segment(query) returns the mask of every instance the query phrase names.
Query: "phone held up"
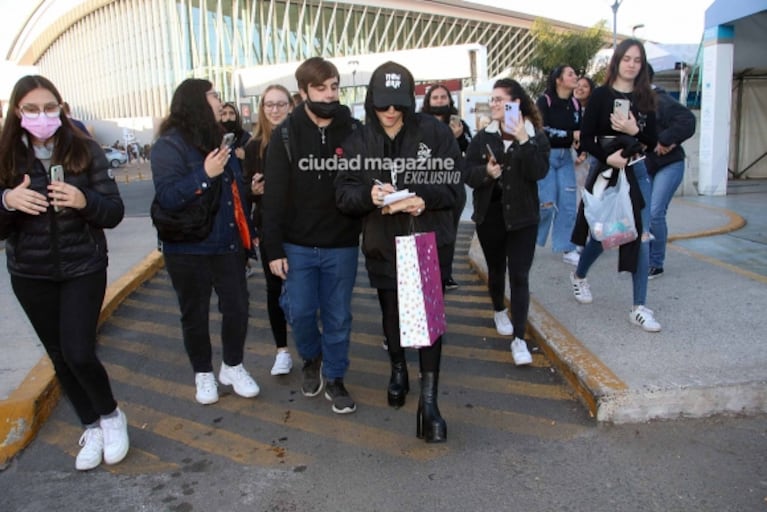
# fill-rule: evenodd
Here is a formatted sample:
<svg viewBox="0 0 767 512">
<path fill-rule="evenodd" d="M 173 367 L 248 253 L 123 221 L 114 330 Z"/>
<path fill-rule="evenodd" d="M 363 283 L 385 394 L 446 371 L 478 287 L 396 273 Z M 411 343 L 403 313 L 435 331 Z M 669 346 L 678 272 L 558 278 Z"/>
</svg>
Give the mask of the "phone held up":
<svg viewBox="0 0 767 512">
<path fill-rule="evenodd" d="M 519 122 L 520 115 L 519 104 L 518 102 L 506 102 L 504 105 L 504 123 L 508 131 L 510 132 L 513 126 Z"/>
<path fill-rule="evenodd" d="M 452 126 L 456 127 L 456 128 L 461 126 L 461 120 L 459 116 L 454 114 L 449 116 L 449 125 Z"/>
<path fill-rule="evenodd" d="M 224 135 L 222 141 L 220 148 L 222 150 L 231 146 L 234 141 L 235 137 L 234 133 L 229 132 Z"/>
<path fill-rule="evenodd" d="M 626 99 L 621 99 L 619 98 L 614 100 L 613 113 L 618 114 L 619 113 L 622 117 L 627 119 L 629 117 L 629 113 L 630 101 Z"/>
<path fill-rule="evenodd" d="M 49 170 L 50 176 L 50 183 L 59 182 L 64 182 L 64 169 L 62 165 L 52 165 Z M 54 205 L 54 211 L 59 212 L 62 208 Z"/>
</svg>

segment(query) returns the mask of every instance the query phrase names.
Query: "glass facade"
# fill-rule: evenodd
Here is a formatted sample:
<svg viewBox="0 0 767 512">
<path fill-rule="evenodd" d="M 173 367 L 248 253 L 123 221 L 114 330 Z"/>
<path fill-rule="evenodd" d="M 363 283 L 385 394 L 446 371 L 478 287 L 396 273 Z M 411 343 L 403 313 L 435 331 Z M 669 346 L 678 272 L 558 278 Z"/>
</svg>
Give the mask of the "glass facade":
<svg viewBox="0 0 767 512">
<path fill-rule="evenodd" d="M 84 14 L 43 50 L 35 63 L 43 74 L 51 78 L 75 107 L 75 115 L 83 119 L 161 117 L 166 114 L 173 89 L 186 77 L 208 78 L 222 91 L 226 100 L 236 100 L 232 76 L 233 70 L 267 64 L 298 62 L 312 56 L 331 57 L 471 43 L 479 43 L 487 47 L 488 75 L 494 76 L 513 66 L 523 65 L 535 44 L 528 28 L 532 21 L 473 11 L 465 7 L 439 7 L 415 3 L 413 10 L 388 7 L 385 0 L 374 6 L 367 2 L 311 0 L 117 0 L 112 2 L 94 1 L 85 3 Z"/>
</svg>

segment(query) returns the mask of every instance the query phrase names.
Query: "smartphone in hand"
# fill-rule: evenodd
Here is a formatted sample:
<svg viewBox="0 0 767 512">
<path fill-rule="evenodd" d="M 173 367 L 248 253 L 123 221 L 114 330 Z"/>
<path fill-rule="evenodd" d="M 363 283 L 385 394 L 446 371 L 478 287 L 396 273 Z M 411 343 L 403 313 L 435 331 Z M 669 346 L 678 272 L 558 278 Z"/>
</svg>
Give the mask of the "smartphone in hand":
<svg viewBox="0 0 767 512">
<path fill-rule="evenodd" d="M 518 123 L 520 117 L 519 102 L 506 102 L 504 105 L 504 123 L 508 131 L 510 132 L 512 127 Z"/>
<path fill-rule="evenodd" d="M 454 114 L 449 116 L 449 124 L 450 126 L 459 127 L 462 125 L 460 117 Z"/>
<path fill-rule="evenodd" d="M 497 160 L 489 144 L 486 144 L 486 149 L 487 153 L 486 154 L 488 158 L 488 160 L 492 160 L 492 161 L 497 163 Z"/>
<path fill-rule="evenodd" d="M 221 149 L 229 148 L 232 144 L 233 143 L 235 138 L 235 134 L 230 132 L 231 133 L 226 133 L 223 137 L 220 148 Z"/>
<path fill-rule="evenodd" d="M 630 101 L 626 99 L 621 99 L 619 98 L 614 100 L 613 113 L 615 114 L 619 113 L 622 117 L 627 119 L 629 116 Z"/>
<path fill-rule="evenodd" d="M 50 183 L 59 182 L 64 182 L 64 169 L 62 165 L 52 165 L 49 170 L 50 178 Z M 62 209 L 59 207 L 54 205 L 54 211 L 58 212 Z"/>
</svg>

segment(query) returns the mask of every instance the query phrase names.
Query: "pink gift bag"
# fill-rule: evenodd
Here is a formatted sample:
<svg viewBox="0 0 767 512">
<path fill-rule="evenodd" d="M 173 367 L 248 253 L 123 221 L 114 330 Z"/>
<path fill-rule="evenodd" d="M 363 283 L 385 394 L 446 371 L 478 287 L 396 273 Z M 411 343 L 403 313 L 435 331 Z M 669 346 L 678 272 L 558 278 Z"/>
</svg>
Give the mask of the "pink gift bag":
<svg viewBox="0 0 767 512">
<path fill-rule="evenodd" d="M 432 345 L 446 330 L 446 323 L 441 279 L 435 233 L 429 232 L 396 237 L 396 253 L 397 287 L 401 346 L 418 348 Z"/>
</svg>

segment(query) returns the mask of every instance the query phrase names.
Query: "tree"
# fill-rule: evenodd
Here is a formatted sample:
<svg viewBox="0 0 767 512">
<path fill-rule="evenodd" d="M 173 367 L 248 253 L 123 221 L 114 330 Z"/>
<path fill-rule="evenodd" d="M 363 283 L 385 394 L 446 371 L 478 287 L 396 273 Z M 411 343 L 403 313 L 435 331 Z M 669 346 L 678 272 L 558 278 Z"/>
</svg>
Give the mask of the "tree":
<svg viewBox="0 0 767 512">
<path fill-rule="evenodd" d="M 540 94 L 545 88 L 546 80 L 551 71 L 558 66 L 565 64 L 573 67 L 580 76 L 589 69 L 589 64 L 599 50 L 607 44 L 607 38 L 606 21 L 603 20 L 582 32 L 572 32 L 564 33 L 555 31 L 551 25 L 541 19 L 536 19 L 531 30 L 536 42 L 536 48 L 528 62 L 527 74 L 533 79 L 529 86 L 530 92 L 535 95 Z"/>
</svg>

